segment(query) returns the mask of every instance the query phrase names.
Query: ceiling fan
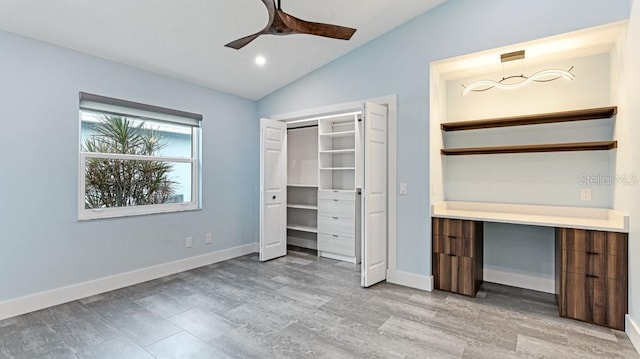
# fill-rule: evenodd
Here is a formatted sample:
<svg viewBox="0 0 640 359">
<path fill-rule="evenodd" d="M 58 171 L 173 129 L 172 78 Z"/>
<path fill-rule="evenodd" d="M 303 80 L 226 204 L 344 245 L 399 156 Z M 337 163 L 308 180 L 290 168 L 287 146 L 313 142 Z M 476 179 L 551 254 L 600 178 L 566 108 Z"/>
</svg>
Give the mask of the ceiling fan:
<svg viewBox="0 0 640 359">
<path fill-rule="evenodd" d="M 277 8 L 275 0 L 261 0 L 267 8 L 269 19 L 266 27 L 259 32 L 239 39 L 231 42 L 224 46 L 239 50 L 261 35 L 267 34 L 274 35 L 308 34 L 313 35 L 345 40 L 349 40 L 356 31 L 356 29 L 330 24 L 310 22 L 300 19 L 290 15 L 281 10 L 280 0 L 277 0 Z"/>
</svg>

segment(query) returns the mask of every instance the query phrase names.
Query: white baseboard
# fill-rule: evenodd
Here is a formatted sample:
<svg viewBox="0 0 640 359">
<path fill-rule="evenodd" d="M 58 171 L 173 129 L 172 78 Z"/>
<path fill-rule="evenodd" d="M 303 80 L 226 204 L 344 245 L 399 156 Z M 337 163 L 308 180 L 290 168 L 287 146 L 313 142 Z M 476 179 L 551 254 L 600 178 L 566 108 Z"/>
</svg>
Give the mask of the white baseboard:
<svg viewBox="0 0 640 359">
<path fill-rule="evenodd" d="M 542 278 L 520 274 L 509 272 L 485 268 L 483 270 L 483 280 L 489 282 L 512 286 L 522 288 L 549 293 L 555 293 L 555 282 L 553 278 Z"/>
<path fill-rule="evenodd" d="M 640 353 L 640 327 L 638 323 L 634 322 L 628 314 L 626 316 L 626 328 L 625 326 L 627 336 L 629 337 L 636 350 Z"/>
<path fill-rule="evenodd" d="M 94 280 L 55 289 L 6 301 L 0 303 L 0 320 L 46 308 L 117 289 L 204 266 L 252 253 L 258 252 L 258 243 L 251 243 L 198 256 L 158 265 Z"/>
<path fill-rule="evenodd" d="M 433 291 L 434 287 L 433 280 L 433 276 L 425 276 L 397 270 L 389 269 L 387 271 L 387 282 L 422 290 L 429 291 Z"/>
</svg>

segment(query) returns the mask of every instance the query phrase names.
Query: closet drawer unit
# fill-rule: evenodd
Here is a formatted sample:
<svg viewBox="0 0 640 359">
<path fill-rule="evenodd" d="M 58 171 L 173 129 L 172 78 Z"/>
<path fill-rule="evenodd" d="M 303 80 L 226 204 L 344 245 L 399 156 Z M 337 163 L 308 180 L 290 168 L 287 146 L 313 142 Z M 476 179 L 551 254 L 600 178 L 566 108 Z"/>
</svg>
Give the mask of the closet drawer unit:
<svg viewBox="0 0 640 359">
<path fill-rule="evenodd" d="M 346 191 L 324 190 L 319 190 L 318 192 L 318 196 L 319 200 L 323 199 L 327 199 L 331 200 L 335 199 L 342 200 L 348 200 L 355 201 L 355 197 L 356 197 L 355 191 Z"/>
<path fill-rule="evenodd" d="M 352 237 L 344 237 L 336 235 L 318 234 L 318 251 L 324 251 L 328 252 L 342 255 L 350 257 L 354 257 L 356 255 L 355 250 L 355 239 Z"/>
<path fill-rule="evenodd" d="M 318 208 L 318 215 L 322 216 L 331 217 L 335 217 L 353 219 L 355 218 L 355 200 L 329 199 L 319 199 Z"/>
<path fill-rule="evenodd" d="M 474 240 L 470 238 L 464 238 L 441 235 L 434 234 L 432 239 L 433 251 L 434 253 L 449 254 L 459 256 L 474 257 Z"/>
<path fill-rule="evenodd" d="M 446 237 L 459 238 L 466 238 L 471 239 L 475 238 L 482 233 L 482 222 L 469 220 L 438 218 L 434 217 L 432 220 L 432 235 L 441 235 Z"/>
<path fill-rule="evenodd" d="M 350 219 L 345 219 L 337 217 L 332 217 L 318 216 L 318 233 L 321 234 L 333 235 L 337 235 L 341 237 L 351 237 L 355 238 L 355 225 L 354 220 Z"/>
</svg>

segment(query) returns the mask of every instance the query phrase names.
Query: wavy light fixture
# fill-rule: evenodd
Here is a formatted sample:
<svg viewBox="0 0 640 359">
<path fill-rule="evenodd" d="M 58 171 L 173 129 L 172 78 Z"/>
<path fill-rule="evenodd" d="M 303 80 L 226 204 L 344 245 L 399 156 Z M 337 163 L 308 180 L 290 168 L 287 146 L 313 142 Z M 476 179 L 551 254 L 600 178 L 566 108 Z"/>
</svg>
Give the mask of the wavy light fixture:
<svg viewBox="0 0 640 359">
<path fill-rule="evenodd" d="M 498 81 L 488 80 L 481 80 L 474 82 L 467 86 L 462 84 L 463 88 L 462 95 L 466 95 L 470 92 L 483 92 L 495 88 L 510 90 L 520 88 L 534 82 L 550 82 L 562 78 L 569 80 L 573 80 L 576 76 L 570 71 L 573 69 L 573 65 L 569 70 L 553 69 L 542 70 L 528 77 L 523 75 L 524 74 L 505 77 Z M 501 55 L 501 62 L 505 62 L 524 59 L 525 55 L 524 50 Z M 522 80 L 512 83 L 505 83 L 515 79 L 520 79 Z"/>
</svg>

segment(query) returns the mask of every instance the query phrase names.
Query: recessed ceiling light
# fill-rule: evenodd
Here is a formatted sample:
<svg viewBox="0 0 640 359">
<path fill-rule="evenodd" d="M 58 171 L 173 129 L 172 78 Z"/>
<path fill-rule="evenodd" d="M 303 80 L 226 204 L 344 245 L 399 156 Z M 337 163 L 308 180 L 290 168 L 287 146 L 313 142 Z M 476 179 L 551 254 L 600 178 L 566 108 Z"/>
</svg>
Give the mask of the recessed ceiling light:
<svg viewBox="0 0 640 359">
<path fill-rule="evenodd" d="M 264 56 L 260 55 L 258 55 L 255 59 L 255 63 L 259 66 L 264 66 L 266 63 L 266 58 Z"/>
</svg>

